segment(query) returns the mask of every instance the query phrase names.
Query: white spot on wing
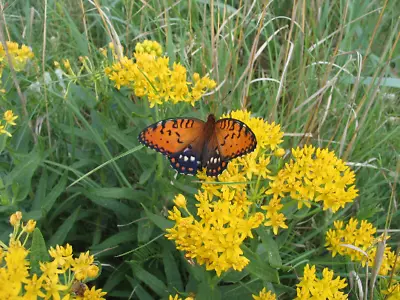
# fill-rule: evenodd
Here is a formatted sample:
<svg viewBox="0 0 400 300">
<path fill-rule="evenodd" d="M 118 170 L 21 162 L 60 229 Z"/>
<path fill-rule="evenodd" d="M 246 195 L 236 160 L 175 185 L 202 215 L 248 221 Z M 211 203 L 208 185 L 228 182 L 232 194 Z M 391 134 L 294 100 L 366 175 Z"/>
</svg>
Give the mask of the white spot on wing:
<svg viewBox="0 0 400 300">
<path fill-rule="evenodd" d="M 195 157 L 193 156 L 191 156 L 190 159 L 190 161 L 194 162 L 195 161 Z"/>
<path fill-rule="evenodd" d="M 190 159 L 186 156 L 184 156 L 184 160 L 185 162 L 189 160 Z"/>
</svg>

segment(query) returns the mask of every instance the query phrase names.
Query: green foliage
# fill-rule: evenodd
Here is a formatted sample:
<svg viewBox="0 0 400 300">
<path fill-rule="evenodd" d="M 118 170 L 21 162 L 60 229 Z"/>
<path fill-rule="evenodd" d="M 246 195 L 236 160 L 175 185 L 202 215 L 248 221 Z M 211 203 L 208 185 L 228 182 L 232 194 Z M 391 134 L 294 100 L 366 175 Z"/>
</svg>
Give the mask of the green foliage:
<svg viewBox="0 0 400 300">
<path fill-rule="evenodd" d="M 5 69 L 2 76 L 1 112 L 11 108 L 19 117 L 12 138 L 0 135 L 0 240 L 7 240 L 9 215 L 17 210 L 23 211 L 26 218 L 35 218 L 42 233 L 35 229 L 30 253 L 33 271 L 38 271 L 38 260 L 47 260 L 45 240 L 49 246 L 71 243 L 76 251 L 90 250 L 104 266 L 95 286 L 104 288 L 109 297 L 127 299 L 133 293 L 139 299 L 167 299 L 168 295 L 196 293 L 196 299 L 248 299 L 266 286 L 289 298 L 294 298 L 297 279 L 293 271 L 308 262 L 332 267 L 343 276 L 348 276 L 348 264 L 325 255 L 324 234 L 335 220 L 353 215 L 370 221 L 380 229 L 400 228 L 399 211 L 388 212 L 389 204 L 399 193 L 398 179 L 400 134 L 399 105 L 399 73 L 400 57 L 398 39 L 399 20 L 395 1 L 389 1 L 383 10 L 381 2 L 360 1 L 275 1 L 268 3 L 263 20 L 263 1 L 100 1 L 104 16 L 88 1 L 55 1 L 47 1 L 47 23 L 44 24 L 44 1 L 11 1 L 4 14 L 11 40 L 29 45 L 35 54 L 35 59 L 17 78 L 26 102 L 21 101 L 10 73 Z M 287 211 L 293 218 L 288 230 L 281 232 L 277 238 L 265 230 L 257 230 L 254 240 L 247 242 L 243 250 L 250 263 L 242 272 L 231 271 L 218 278 L 213 272 L 192 264 L 162 234 L 174 224 L 166 218 L 175 194 L 183 193 L 192 200 L 199 186 L 195 179 L 175 175 L 166 160 L 153 151 L 139 146 L 137 135 L 146 126 L 166 117 L 193 116 L 204 119 L 210 111 L 219 116 L 231 110 L 247 107 L 254 115 L 280 124 L 286 134 L 283 145 L 286 149 L 309 143 L 329 148 L 351 163 L 357 174 L 357 187 L 361 193 L 354 204 L 333 215 L 316 210 Z M 220 88 L 193 107 L 187 104 L 167 105 L 149 109 L 147 100 L 130 95 L 127 89 L 116 90 L 104 74 L 104 68 L 112 62 L 111 51 L 105 59 L 98 48 L 106 48 L 113 37 L 109 32 L 114 29 L 129 57 L 138 41 L 153 39 L 162 44 L 171 62 L 178 61 L 187 68 L 190 76 L 195 72 L 210 74 Z M 59 61 L 64 72 L 62 59 L 69 59 L 75 75 L 57 77 L 53 61 Z M 398 233 L 393 233 L 390 241 L 398 242 Z M 84 64 L 78 59 L 87 56 Z"/>
</svg>

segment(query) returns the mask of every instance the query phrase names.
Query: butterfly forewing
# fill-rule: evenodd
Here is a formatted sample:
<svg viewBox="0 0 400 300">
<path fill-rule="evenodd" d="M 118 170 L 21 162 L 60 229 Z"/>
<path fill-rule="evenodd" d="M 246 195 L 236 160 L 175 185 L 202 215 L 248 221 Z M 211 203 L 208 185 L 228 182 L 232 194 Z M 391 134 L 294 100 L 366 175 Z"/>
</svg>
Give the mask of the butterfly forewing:
<svg viewBox="0 0 400 300">
<path fill-rule="evenodd" d="M 252 152 L 256 148 L 257 144 L 256 138 L 254 134 L 248 126 L 242 122 L 235 119 L 228 118 L 224 119 L 217 120 L 215 127 L 215 131 L 218 142 L 220 154 L 225 160 L 229 160 L 246 154 Z"/>
<path fill-rule="evenodd" d="M 200 160 L 201 154 L 201 149 L 204 142 L 203 134 L 205 122 L 201 120 L 193 118 L 177 118 L 164 120 L 149 126 L 140 133 L 138 138 L 141 143 L 165 155 L 169 158 L 172 167 L 181 174 L 194 175 L 197 171 L 201 164 Z"/>
<path fill-rule="evenodd" d="M 166 155 L 172 155 L 182 151 L 188 147 L 198 136 L 201 136 L 205 123 L 201 120 L 193 118 L 176 118 L 174 119 L 167 119 L 151 125 L 146 128 L 139 134 L 138 139 L 141 143 L 153 149 Z"/>
</svg>

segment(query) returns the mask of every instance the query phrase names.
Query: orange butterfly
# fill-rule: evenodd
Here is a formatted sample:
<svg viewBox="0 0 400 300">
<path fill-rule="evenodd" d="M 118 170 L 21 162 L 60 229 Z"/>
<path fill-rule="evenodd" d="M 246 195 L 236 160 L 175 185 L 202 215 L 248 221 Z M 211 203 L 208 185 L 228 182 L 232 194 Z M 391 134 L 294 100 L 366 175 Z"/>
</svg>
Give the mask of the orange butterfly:
<svg viewBox="0 0 400 300">
<path fill-rule="evenodd" d="M 229 161 L 236 157 L 244 155 L 251 152 L 256 148 L 257 142 L 254 134 L 249 127 L 241 121 L 231 118 L 227 118 L 216 121 L 214 115 L 210 114 L 206 122 L 195 118 L 176 118 L 163 120 L 149 126 L 142 131 L 138 137 L 139 142 L 165 155 L 169 158 L 172 167 L 179 173 L 189 175 L 195 175 L 199 169 L 206 168 L 206 174 L 209 176 L 217 176 L 225 170 Z"/>
</svg>

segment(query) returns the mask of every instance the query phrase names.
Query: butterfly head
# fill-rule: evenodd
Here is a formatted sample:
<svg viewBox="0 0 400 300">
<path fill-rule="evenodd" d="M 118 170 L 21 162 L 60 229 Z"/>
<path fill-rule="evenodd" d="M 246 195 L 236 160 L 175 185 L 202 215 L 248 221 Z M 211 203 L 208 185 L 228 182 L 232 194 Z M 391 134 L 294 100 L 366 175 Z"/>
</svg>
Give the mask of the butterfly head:
<svg viewBox="0 0 400 300">
<path fill-rule="evenodd" d="M 207 123 L 215 124 L 216 120 L 215 116 L 213 114 L 209 114 L 207 119 Z"/>
</svg>

